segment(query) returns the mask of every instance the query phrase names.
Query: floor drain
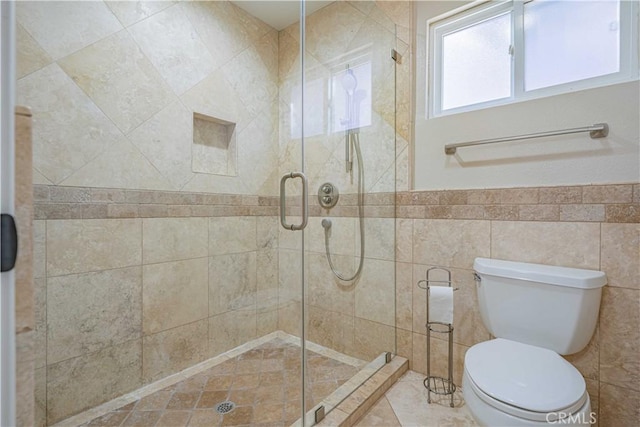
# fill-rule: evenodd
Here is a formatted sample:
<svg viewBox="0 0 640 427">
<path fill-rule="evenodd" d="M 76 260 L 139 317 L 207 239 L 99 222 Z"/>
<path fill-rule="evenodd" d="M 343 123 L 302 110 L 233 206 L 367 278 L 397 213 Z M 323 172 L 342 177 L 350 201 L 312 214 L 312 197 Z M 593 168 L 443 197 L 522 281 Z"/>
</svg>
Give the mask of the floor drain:
<svg viewBox="0 0 640 427">
<path fill-rule="evenodd" d="M 234 403 L 230 401 L 224 401 L 226 402 L 219 403 L 216 407 L 216 411 L 221 414 L 226 414 L 232 411 L 235 407 L 235 403 Z"/>
</svg>

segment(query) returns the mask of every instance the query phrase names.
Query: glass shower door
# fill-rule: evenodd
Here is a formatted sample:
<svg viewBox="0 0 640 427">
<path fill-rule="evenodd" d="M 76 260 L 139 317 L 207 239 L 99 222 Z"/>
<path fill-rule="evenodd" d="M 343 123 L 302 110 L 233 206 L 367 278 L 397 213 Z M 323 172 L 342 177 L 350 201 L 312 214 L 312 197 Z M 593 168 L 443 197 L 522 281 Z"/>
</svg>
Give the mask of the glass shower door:
<svg viewBox="0 0 640 427">
<path fill-rule="evenodd" d="M 306 425 L 313 425 L 347 397 L 383 365 L 389 354 L 396 354 L 395 319 L 395 224 L 396 148 L 399 144 L 396 129 L 396 62 L 391 57 L 405 46 L 399 46 L 395 25 L 384 5 L 371 2 L 333 2 L 302 17 L 298 34 L 285 30 L 280 36 L 281 61 L 287 60 L 286 47 L 294 45 L 300 53 L 293 67 L 302 77 L 281 82 L 281 122 L 286 124 L 281 130 L 281 162 L 290 166 L 280 172 L 287 174 L 298 161 L 308 181 L 308 222 L 305 230 L 293 239 L 281 231 L 280 248 L 290 247 L 299 252 L 285 254 L 286 249 L 281 249 L 281 272 L 281 281 L 293 271 L 283 272 L 283 264 L 302 269 L 295 273 L 299 285 L 296 312 L 302 323 L 300 327 L 304 388 L 301 392 Z M 303 210 L 299 187 L 286 188 L 287 206 L 291 214 L 301 214 Z"/>
</svg>

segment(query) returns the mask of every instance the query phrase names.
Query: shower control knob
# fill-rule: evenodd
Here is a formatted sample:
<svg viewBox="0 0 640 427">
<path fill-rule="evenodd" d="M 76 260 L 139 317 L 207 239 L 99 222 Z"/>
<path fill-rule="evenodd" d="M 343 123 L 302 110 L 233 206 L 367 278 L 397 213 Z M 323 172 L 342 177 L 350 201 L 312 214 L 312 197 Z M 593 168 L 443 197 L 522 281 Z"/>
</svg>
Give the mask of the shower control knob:
<svg viewBox="0 0 640 427">
<path fill-rule="evenodd" d="M 338 189 L 333 184 L 329 182 L 325 182 L 319 186 L 318 193 L 318 202 L 322 208 L 329 209 L 333 207 L 337 204 L 339 196 Z"/>
</svg>

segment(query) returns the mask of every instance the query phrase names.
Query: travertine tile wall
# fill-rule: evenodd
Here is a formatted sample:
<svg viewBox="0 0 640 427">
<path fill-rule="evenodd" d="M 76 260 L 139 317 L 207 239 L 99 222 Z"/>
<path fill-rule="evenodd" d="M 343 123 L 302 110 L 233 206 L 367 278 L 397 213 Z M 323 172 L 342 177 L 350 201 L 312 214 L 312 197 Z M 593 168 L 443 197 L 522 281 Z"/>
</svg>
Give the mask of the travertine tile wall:
<svg viewBox="0 0 640 427">
<path fill-rule="evenodd" d="M 54 422 L 178 371 L 277 329 L 277 227 L 275 199 L 240 195 L 211 195 L 199 193 L 141 191 L 87 188 L 69 188 L 36 185 L 34 239 L 36 298 L 35 354 L 38 425 Z"/>
<path fill-rule="evenodd" d="M 413 370 L 426 372 L 425 294 L 415 283 L 423 278 L 428 267 L 438 265 L 451 269 L 456 286 L 461 289 L 455 293 L 454 372 L 456 384 L 461 384 L 464 355 L 469 346 L 491 338 L 483 326 L 478 312 L 472 266 L 475 256 L 602 270 L 607 274 L 608 284 L 603 291 L 599 322 L 595 335 L 586 349 L 567 358 L 584 376 L 600 426 L 630 426 L 638 424 L 640 403 L 640 280 L 640 184 L 450 191 L 402 192 L 397 194 L 396 303 L 398 307 L 396 322 L 399 354 L 411 359 Z M 445 376 L 447 347 L 445 340 L 433 339 L 435 369 Z"/>
<path fill-rule="evenodd" d="M 272 200 L 277 184 L 278 136 L 278 32 L 228 2 L 53 2 L 22 2 L 17 5 L 18 102 L 32 107 L 34 118 L 35 245 L 36 309 L 35 345 L 37 424 L 51 423 L 191 365 L 276 328 L 277 300 L 271 294 L 277 287 L 277 241 L 270 237 L 276 225 Z M 193 116 L 195 112 L 234 123 L 237 162 L 230 176 L 198 173 L 193 161 Z"/>
<path fill-rule="evenodd" d="M 278 150 L 278 32 L 227 1 L 196 2 L 111 2 L 49 1 L 45 2 L 20 2 L 17 6 L 18 103 L 32 108 L 34 117 L 34 183 L 52 185 L 263 195 L 276 195 Z M 201 173 L 198 162 L 193 163 L 193 155 L 202 155 L 197 146 L 192 154 L 194 112 L 235 124 L 234 167 L 230 176 Z"/>
</svg>

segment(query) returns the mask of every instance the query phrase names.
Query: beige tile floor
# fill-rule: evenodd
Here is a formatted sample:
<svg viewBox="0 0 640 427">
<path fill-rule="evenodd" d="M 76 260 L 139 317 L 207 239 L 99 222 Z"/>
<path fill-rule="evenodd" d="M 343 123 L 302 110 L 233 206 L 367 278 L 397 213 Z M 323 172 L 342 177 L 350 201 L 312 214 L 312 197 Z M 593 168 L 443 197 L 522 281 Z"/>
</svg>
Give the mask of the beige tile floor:
<svg viewBox="0 0 640 427">
<path fill-rule="evenodd" d="M 463 401 L 460 390 L 454 396 L 454 409 L 449 406 L 450 398 L 435 396 L 431 404 L 427 403 L 427 392 L 423 385 L 424 375 L 415 372 L 409 371 L 394 384 L 387 392 L 356 425 L 360 427 L 373 427 L 377 426 L 392 427 L 400 426 L 405 427 L 428 427 L 479 426 L 472 417 Z"/>
<path fill-rule="evenodd" d="M 110 426 L 145 426 L 168 427 L 191 426 L 236 426 L 240 425 L 271 426 L 289 426 L 301 416 L 300 357 L 300 348 L 294 344 L 276 338 L 189 378 L 112 411 L 83 425 L 87 427 Z M 308 407 L 317 404 L 355 374 L 359 368 L 309 350 L 308 355 L 309 378 Z M 234 410 L 224 415 L 218 413 L 215 408 L 218 404 L 228 400 L 237 404 Z"/>
</svg>

